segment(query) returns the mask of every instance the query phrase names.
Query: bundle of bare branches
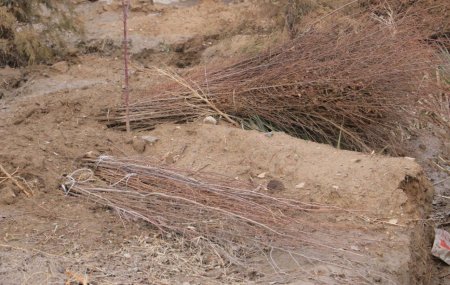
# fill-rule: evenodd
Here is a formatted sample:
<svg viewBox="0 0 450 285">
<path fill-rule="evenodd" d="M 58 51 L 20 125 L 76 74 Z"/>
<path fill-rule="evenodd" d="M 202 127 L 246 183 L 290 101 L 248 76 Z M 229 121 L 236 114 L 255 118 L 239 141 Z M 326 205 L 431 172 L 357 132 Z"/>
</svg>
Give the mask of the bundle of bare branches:
<svg viewBox="0 0 450 285">
<path fill-rule="evenodd" d="M 182 78 L 171 71 L 158 69 L 158 73 L 173 79 L 176 84 L 164 84 L 147 93 L 136 103 L 130 106 L 130 116 L 132 128 L 138 130 L 152 129 L 157 124 L 165 122 L 184 122 L 206 115 L 220 115 L 228 121 L 246 126 L 255 125 L 261 128 L 279 130 L 296 136 L 345 148 L 365 151 L 393 146 L 401 137 L 398 130 L 407 125 L 419 99 L 426 99 L 431 94 L 437 93 L 435 75 L 436 57 L 430 43 L 423 40 L 415 17 L 401 16 L 396 17 L 388 10 L 384 14 L 379 12 L 353 18 L 329 17 L 327 21 L 319 23 L 293 40 L 253 57 L 206 69 L 202 66 L 187 79 Z M 125 110 L 120 107 L 102 114 L 100 120 L 106 122 L 109 127 L 125 129 Z"/>
<path fill-rule="evenodd" d="M 146 161 L 129 159 L 119 159 L 103 156 L 98 159 L 86 159 L 85 163 L 94 169 L 94 173 L 108 186 L 95 186 L 90 175 L 85 177 L 86 172 L 82 170 L 69 176 L 70 180 L 66 185 L 67 193 L 83 196 L 114 209 L 122 216 L 141 219 L 153 225 L 163 232 L 180 235 L 191 243 L 206 243 L 226 264 L 246 264 L 250 266 L 257 261 L 258 256 L 265 255 L 277 273 L 287 271 L 278 264 L 277 259 L 282 255 L 292 258 L 291 264 L 298 264 L 306 273 L 305 277 L 311 277 L 307 269 L 316 264 L 326 264 L 357 279 L 368 274 L 364 269 L 371 260 L 370 253 L 355 252 L 350 249 L 356 239 L 361 241 L 361 229 L 357 226 L 341 222 L 336 224 L 329 221 L 335 214 L 354 216 L 353 212 L 332 206 L 315 203 L 306 203 L 299 200 L 272 196 L 250 185 L 218 175 L 169 169 Z M 389 280 L 386 276 L 372 269 L 371 274 Z M 364 242 L 371 243 L 382 242 L 373 238 Z"/>
</svg>

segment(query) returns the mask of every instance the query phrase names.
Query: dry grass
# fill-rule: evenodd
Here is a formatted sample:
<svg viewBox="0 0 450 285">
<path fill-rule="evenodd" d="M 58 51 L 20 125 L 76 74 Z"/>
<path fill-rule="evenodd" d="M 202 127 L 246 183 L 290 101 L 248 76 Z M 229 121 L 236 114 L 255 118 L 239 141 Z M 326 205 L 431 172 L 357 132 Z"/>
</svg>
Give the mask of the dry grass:
<svg viewBox="0 0 450 285">
<path fill-rule="evenodd" d="M 388 149 L 393 153 L 403 139 L 401 135 L 416 114 L 418 101 L 440 93 L 435 76 L 436 64 L 441 61 L 429 44 L 423 41 L 414 17 L 407 15 L 397 16 L 387 9 L 385 14 L 372 14 L 336 21 L 331 16 L 327 21 L 318 23 L 294 40 L 250 58 L 246 58 L 234 63 L 224 63 L 219 67 L 199 68 L 186 80 L 172 72 L 157 70 L 177 84 L 164 84 L 147 93 L 139 101 L 130 106 L 131 127 L 137 130 L 151 129 L 157 124 L 165 122 L 184 122 L 208 115 L 224 116 L 227 121 L 239 122 L 242 126 L 261 125 L 265 128 L 280 130 L 295 136 L 353 150 L 370 151 L 374 149 Z M 99 118 L 111 127 L 124 129 L 124 109 L 118 107 Z"/>
<path fill-rule="evenodd" d="M 69 1 L 38 0 L 20 1 L 0 0 L 0 66 L 8 65 L 13 67 L 31 64 L 48 62 L 57 57 L 64 56 L 65 52 L 65 37 L 69 34 L 79 31 L 79 26 L 70 9 Z M 47 16 L 42 7 L 46 7 L 49 12 Z"/>
<path fill-rule="evenodd" d="M 435 97 L 436 99 L 435 105 L 438 107 L 435 109 L 440 122 L 445 125 L 450 129 L 450 53 L 444 44 L 441 48 L 442 64 L 438 67 L 436 76 L 438 84 L 443 90 Z M 446 45 L 450 46 L 450 39 L 447 39 Z"/>
</svg>

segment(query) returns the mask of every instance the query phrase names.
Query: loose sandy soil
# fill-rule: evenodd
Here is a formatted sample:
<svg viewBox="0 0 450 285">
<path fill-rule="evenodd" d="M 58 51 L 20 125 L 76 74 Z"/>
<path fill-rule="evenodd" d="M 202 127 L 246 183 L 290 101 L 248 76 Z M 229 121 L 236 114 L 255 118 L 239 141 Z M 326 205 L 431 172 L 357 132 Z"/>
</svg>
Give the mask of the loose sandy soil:
<svg viewBox="0 0 450 285">
<path fill-rule="evenodd" d="M 77 159 L 89 151 L 116 156 L 132 156 L 149 157 L 164 164 L 197 171 L 216 172 L 264 187 L 273 179 L 281 181 L 285 187 L 278 195 L 334 205 L 354 210 L 365 210 L 363 215 L 326 216 L 322 223 L 348 227 L 358 238 L 346 241 L 346 250 L 362 254 L 361 265 L 367 274 L 365 283 L 389 284 L 388 279 L 397 284 L 450 284 L 447 268 L 430 258 L 431 219 L 447 222 L 448 200 L 450 186 L 445 173 L 437 171 L 433 163 L 440 156 L 448 159 L 447 133 L 432 129 L 422 137 L 412 139 L 410 153 L 425 167 L 425 171 L 413 160 L 406 158 L 393 158 L 337 150 L 328 146 L 299 140 L 280 133 L 270 136 L 254 131 L 243 131 L 219 122 L 218 126 L 205 125 L 199 122 L 182 125 L 164 125 L 151 132 L 133 135 L 150 134 L 159 138 L 158 142 L 147 146 L 144 153 L 137 153 L 126 134 L 108 129 L 94 120 L 101 110 L 120 103 L 122 64 L 115 46 L 120 45 L 120 19 L 118 9 L 101 1 L 96 3 L 83 2 L 77 8 L 86 23 L 86 41 L 97 48 L 100 53 L 83 55 L 53 67 L 43 66 L 20 70 L 1 69 L 3 96 L 0 100 L 0 163 L 7 171 L 23 178 L 35 193 L 30 199 L 8 180 L 0 179 L 0 284 L 61 284 L 67 280 L 66 271 L 89 276 L 90 284 L 212 284 L 237 283 L 266 282 L 273 272 L 265 262 L 258 268 L 234 267 L 226 268 L 214 262 L 207 262 L 197 247 L 185 248 L 177 237 L 160 235 L 156 230 L 142 222 L 121 219 L 111 210 L 82 199 L 64 195 L 61 186 L 65 176 L 80 167 Z M 176 7 L 160 5 L 135 8 L 130 25 L 133 36 L 132 84 L 135 89 L 143 89 L 159 81 L 146 67 L 152 64 L 165 64 L 175 68 L 206 63 L 213 59 L 232 57 L 242 52 L 254 52 L 282 36 L 276 29 L 276 21 L 258 20 L 259 13 L 266 13 L 245 2 L 226 5 L 217 1 L 205 1 L 201 4 Z M 283 279 L 293 284 L 358 284 L 352 272 L 313 262 L 305 267 L 309 274 Z M 112 42 L 110 50 L 98 48 L 105 34 Z M 279 255 L 279 264 L 293 270 L 289 258 Z M 440 196 L 433 196 L 432 182 Z M 374 272 L 381 272 L 384 276 L 381 280 Z M 431 268 L 442 267 L 438 272 Z M 257 177 L 264 172 L 265 178 Z"/>
</svg>

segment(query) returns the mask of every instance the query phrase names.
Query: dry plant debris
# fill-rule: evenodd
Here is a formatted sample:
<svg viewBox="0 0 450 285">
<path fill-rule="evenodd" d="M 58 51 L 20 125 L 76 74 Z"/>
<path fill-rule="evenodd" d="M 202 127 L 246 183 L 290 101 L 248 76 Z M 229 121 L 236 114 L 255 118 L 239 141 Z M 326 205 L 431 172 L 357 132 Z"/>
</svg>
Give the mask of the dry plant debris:
<svg viewBox="0 0 450 285">
<path fill-rule="evenodd" d="M 17 170 L 15 171 L 11 174 L 7 172 L 5 168 L 1 165 L 0 166 L 0 171 L 7 176 L 3 177 L 0 177 L 0 184 L 5 181 L 9 179 L 28 197 L 31 197 L 33 194 L 33 190 L 31 189 L 23 178 L 19 176 L 15 176 L 15 175 L 17 172 Z M 24 182 L 22 183 L 21 183 L 17 180 L 20 179 Z"/>
<path fill-rule="evenodd" d="M 321 264 L 333 267 L 361 283 L 371 283 L 363 276 L 370 276 L 383 279 L 388 283 L 393 283 L 387 275 L 372 268 L 367 264 L 371 261 L 370 252 L 355 251 L 351 249 L 352 241 L 362 239 L 358 232 L 363 229 L 343 222 L 335 223 L 329 222 L 328 218 L 337 214 L 359 215 L 355 212 L 330 205 L 303 202 L 299 200 L 273 196 L 247 184 L 215 174 L 177 170 L 159 166 L 149 161 L 102 156 L 97 159 L 85 158 L 84 163 L 92 169 L 86 168 L 81 169 L 68 176 L 68 180 L 64 187 L 66 194 L 84 197 L 116 210 L 122 218 L 140 219 L 156 227 L 162 233 L 181 236 L 187 244 L 206 244 L 222 262 L 223 266 L 237 265 L 251 267 L 256 257 L 265 256 L 276 274 L 289 273 L 289 269 L 277 263 L 277 255 L 288 255 L 305 276 L 314 280 L 319 278 L 307 270 L 310 265 Z M 382 242 L 378 240 L 366 241 L 370 243 Z"/>
<path fill-rule="evenodd" d="M 67 279 L 65 283 L 65 285 L 71 285 L 73 281 L 80 285 L 89 285 L 88 279 L 87 275 L 82 275 L 75 272 L 69 271 L 71 270 L 66 270 L 65 274 L 66 272 Z"/>
<path fill-rule="evenodd" d="M 73 13 L 71 1 L 63 0 L 32 0 L 22 1 L 0 0 L 0 66 L 9 66 L 13 67 L 29 65 L 39 63 L 48 63 L 56 58 L 60 58 L 67 55 L 67 39 L 63 34 L 70 34 L 74 35 L 79 34 L 81 26 Z"/>
<path fill-rule="evenodd" d="M 415 17 L 407 15 L 396 16 L 391 14 L 386 16 L 367 13 L 344 21 L 334 15 L 279 47 L 271 49 L 256 56 L 193 71 L 189 78 L 183 78 L 172 71 L 155 68 L 156 72 L 171 79 L 171 84 L 163 84 L 136 96 L 142 98 L 130 106 L 130 118 L 133 130 L 150 130 L 157 124 L 168 122 L 184 122 L 210 115 L 218 115 L 233 124 L 237 122 L 244 127 L 283 131 L 298 137 L 326 143 L 342 148 L 364 151 L 391 148 L 395 153 L 395 146 L 403 139 L 404 129 L 408 127 L 417 110 L 419 99 L 423 108 L 428 107 L 433 97 L 440 94 L 435 77 L 436 64 L 440 60 L 429 42 L 424 42 Z M 105 112 L 98 118 L 110 127 L 125 129 L 125 108 L 119 107 Z"/>
</svg>

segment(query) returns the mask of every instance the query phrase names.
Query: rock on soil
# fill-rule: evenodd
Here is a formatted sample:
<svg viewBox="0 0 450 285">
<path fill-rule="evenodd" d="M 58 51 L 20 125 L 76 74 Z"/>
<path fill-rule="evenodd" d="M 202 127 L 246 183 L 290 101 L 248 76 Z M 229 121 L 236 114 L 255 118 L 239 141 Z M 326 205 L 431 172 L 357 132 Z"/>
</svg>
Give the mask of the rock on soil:
<svg viewBox="0 0 450 285">
<path fill-rule="evenodd" d="M 269 181 L 267 185 L 267 190 L 268 188 L 269 193 L 277 193 L 282 191 L 285 190 L 285 186 L 284 185 L 280 180 L 273 179 Z"/>
<path fill-rule="evenodd" d="M 217 120 L 213 117 L 212 116 L 208 116 L 204 118 L 203 121 L 204 124 L 208 124 L 215 125 L 217 124 Z"/>
<path fill-rule="evenodd" d="M 135 136 L 137 137 L 133 137 L 132 141 L 132 145 L 134 150 L 139 153 L 143 153 L 145 150 L 146 146 L 146 142 L 143 138 L 139 137 Z"/>
<path fill-rule="evenodd" d="M 149 135 L 145 136 L 142 136 L 141 138 L 148 143 L 152 144 L 158 141 L 159 139 L 159 138 Z"/>
</svg>

